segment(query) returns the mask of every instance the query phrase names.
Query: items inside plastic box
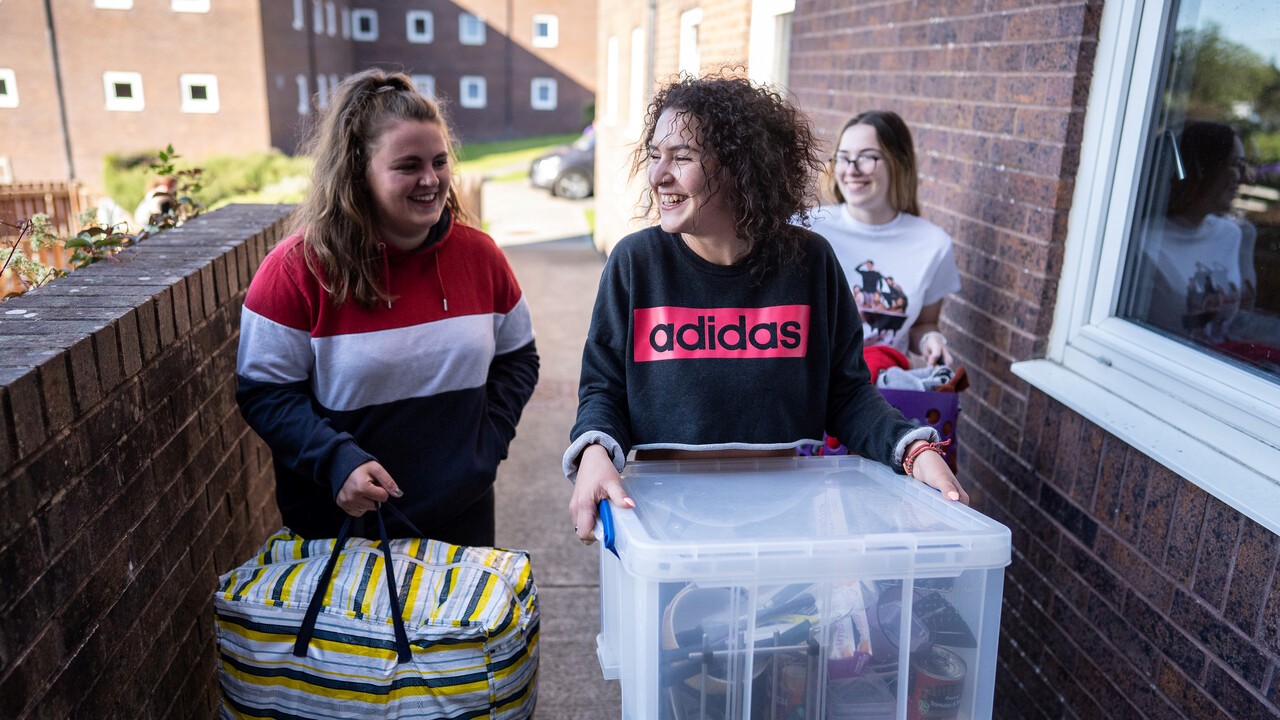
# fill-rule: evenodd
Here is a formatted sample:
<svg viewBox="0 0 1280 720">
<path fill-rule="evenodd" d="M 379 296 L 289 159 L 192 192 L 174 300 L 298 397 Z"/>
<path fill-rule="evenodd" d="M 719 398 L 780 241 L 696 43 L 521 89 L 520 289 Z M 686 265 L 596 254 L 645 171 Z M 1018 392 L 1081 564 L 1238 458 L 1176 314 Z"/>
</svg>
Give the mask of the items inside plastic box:
<svg viewBox="0 0 1280 720">
<path fill-rule="evenodd" d="M 661 654 L 659 674 L 663 720 L 726 720 L 738 717 L 759 720 L 860 720 L 896 717 L 900 687 L 907 689 L 907 718 L 950 719 L 966 705 L 966 657 L 972 658 L 978 643 L 962 609 L 969 594 L 955 578 L 908 581 L 911 601 L 903 603 L 903 580 L 801 583 L 764 587 L 705 587 L 694 584 L 670 583 L 662 585 Z M 907 637 L 907 684 L 900 683 L 899 670 L 903 666 L 900 642 Z M 912 619 L 903 635 L 904 606 Z"/>
</svg>

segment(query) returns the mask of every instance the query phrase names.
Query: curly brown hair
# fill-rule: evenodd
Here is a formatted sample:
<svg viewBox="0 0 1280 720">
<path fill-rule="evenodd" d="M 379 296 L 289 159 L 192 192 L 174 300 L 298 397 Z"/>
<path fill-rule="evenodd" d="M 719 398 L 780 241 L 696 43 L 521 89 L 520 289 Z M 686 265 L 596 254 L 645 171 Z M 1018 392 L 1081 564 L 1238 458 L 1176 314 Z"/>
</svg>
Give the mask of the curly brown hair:
<svg viewBox="0 0 1280 720">
<path fill-rule="evenodd" d="M 815 196 L 817 178 L 825 163 L 807 116 L 774 90 L 727 71 L 699 78 L 683 77 L 659 89 L 647 110 L 644 132 L 632 155 L 632 172 L 637 176 L 646 171 L 658 119 L 669 108 L 695 120 L 704 169 L 722 179 L 713 192 L 730 191 L 736 214 L 736 233 L 749 244 L 746 259 L 754 279 L 799 260 L 804 248 L 803 234 L 788 229 L 793 222 L 803 222 L 808 201 Z M 641 211 L 650 216 L 656 204 L 653 188 L 646 190 Z"/>
<path fill-rule="evenodd" d="M 374 201 L 366 183 L 368 165 L 378 141 L 392 123 L 401 120 L 429 122 L 439 126 L 449 148 L 451 166 L 455 163 L 452 138 L 446 117 L 437 103 L 418 92 L 407 74 L 372 68 L 345 78 L 335 89 L 326 111 L 322 113 L 307 139 L 306 151 L 313 159 L 312 186 L 297 215 L 297 223 L 303 232 L 306 264 L 319 279 L 336 306 L 351 298 L 366 307 L 391 299 L 382 284 L 382 260 L 377 245 Z M 466 221 L 457 193 L 455 176 L 447 191 L 446 205 L 455 221 Z"/>
</svg>

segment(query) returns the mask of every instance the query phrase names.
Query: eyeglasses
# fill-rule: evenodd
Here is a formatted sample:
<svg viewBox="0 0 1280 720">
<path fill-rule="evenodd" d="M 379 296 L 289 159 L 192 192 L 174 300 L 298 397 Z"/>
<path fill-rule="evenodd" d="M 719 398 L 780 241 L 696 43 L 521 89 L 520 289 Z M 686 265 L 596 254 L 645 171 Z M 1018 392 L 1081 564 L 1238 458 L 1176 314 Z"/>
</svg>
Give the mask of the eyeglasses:
<svg viewBox="0 0 1280 720">
<path fill-rule="evenodd" d="M 874 173 L 879 164 L 883 159 L 879 154 L 864 153 L 852 158 L 842 154 L 836 156 L 836 165 L 837 169 L 851 165 L 855 167 L 860 174 L 867 175 Z"/>
</svg>

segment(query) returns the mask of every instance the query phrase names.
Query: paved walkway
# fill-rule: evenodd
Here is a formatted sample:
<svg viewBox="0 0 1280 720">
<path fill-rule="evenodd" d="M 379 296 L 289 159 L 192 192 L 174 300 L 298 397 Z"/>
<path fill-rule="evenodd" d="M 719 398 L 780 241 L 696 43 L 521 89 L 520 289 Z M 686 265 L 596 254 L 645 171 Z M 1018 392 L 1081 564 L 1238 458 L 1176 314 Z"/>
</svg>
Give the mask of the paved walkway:
<svg viewBox="0 0 1280 720">
<path fill-rule="evenodd" d="M 595 654 L 595 637 L 599 628 L 597 559 L 595 547 L 585 548 L 575 539 L 567 509 L 571 488 L 560 472 L 560 461 L 576 411 L 576 394 L 582 348 L 603 260 L 592 246 L 584 213 L 594 202 L 563 200 L 519 182 L 485 183 L 483 201 L 489 233 L 503 246 L 530 303 L 541 360 L 540 381 L 521 421 L 507 461 L 500 467 L 497 488 L 497 544 L 531 552 L 541 606 L 541 645 L 538 720 L 603 720 L 620 717 L 620 689 L 618 683 L 603 680 Z"/>
</svg>

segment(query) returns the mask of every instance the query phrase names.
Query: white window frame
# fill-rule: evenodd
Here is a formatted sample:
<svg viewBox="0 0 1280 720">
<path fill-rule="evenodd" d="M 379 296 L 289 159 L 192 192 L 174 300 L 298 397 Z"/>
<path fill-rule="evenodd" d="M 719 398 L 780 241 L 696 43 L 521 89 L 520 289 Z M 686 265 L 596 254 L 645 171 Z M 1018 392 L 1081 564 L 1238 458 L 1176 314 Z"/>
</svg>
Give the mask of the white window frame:
<svg viewBox="0 0 1280 720">
<path fill-rule="evenodd" d="M 531 80 L 530 91 L 531 108 L 535 110 L 556 110 L 558 103 L 558 97 L 557 82 L 555 78 L 537 77 Z M 549 99 L 545 100 L 539 100 L 539 88 L 549 88 Z"/>
<path fill-rule="evenodd" d="M 1081 415 L 1276 534 L 1280 534 L 1280 400 L 1276 385 L 1212 356 L 1116 316 L 1130 231 L 1135 216 L 1152 103 L 1159 84 L 1161 38 L 1171 19 L 1168 3 L 1152 0 L 1145 3 L 1105 3 L 1071 212 L 1063 269 L 1046 359 L 1015 363 L 1012 372 Z"/>
<path fill-rule="evenodd" d="M 296 74 L 295 81 L 297 92 L 298 103 L 296 108 L 297 112 L 300 116 L 305 116 L 310 113 L 309 90 L 308 77 L 304 74 Z"/>
<path fill-rule="evenodd" d="M 300 31 L 305 28 L 304 13 L 304 0 L 293 0 L 293 17 L 291 27 L 296 31 Z"/>
<path fill-rule="evenodd" d="M 618 36 L 610 35 L 606 44 L 606 69 L 605 74 L 606 80 L 603 123 L 607 126 L 613 127 L 617 125 L 620 88 L 620 42 Z"/>
<path fill-rule="evenodd" d="M 531 43 L 533 47 L 542 48 L 553 48 L 558 46 L 558 16 L 551 14 L 535 14 L 532 18 L 532 38 Z M 547 28 L 547 34 L 543 36 L 538 35 L 538 28 L 540 24 L 545 24 Z"/>
<path fill-rule="evenodd" d="M 211 6 L 210 0 L 171 0 L 171 10 L 175 12 L 196 13 L 206 13 L 210 12 Z"/>
<path fill-rule="evenodd" d="M 105 109 L 111 111 L 139 112 L 145 108 L 145 101 L 141 74 L 136 72 L 114 71 L 104 71 L 103 76 L 103 81 L 105 104 Z M 119 83 L 128 83 L 134 88 L 134 96 L 130 98 L 123 98 L 115 96 L 115 86 Z"/>
<path fill-rule="evenodd" d="M 351 38 L 356 41 L 369 42 L 377 41 L 379 33 L 378 14 L 375 9 L 363 8 L 351 9 Z M 371 30 L 367 32 L 360 31 L 360 22 L 361 18 L 369 18 Z"/>
<path fill-rule="evenodd" d="M 336 36 L 338 30 L 336 5 L 332 0 L 328 0 L 325 4 L 326 34 L 331 37 Z"/>
<path fill-rule="evenodd" d="M 317 104 L 320 109 L 326 109 L 329 103 L 330 89 L 328 76 L 322 73 L 316 75 L 317 95 Z"/>
<path fill-rule="evenodd" d="M 464 12 L 459 14 L 459 41 L 461 45 L 477 46 L 484 45 L 486 41 L 486 25 L 484 17 L 477 14 Z M 474 21 L 469 27 L 469 20 Z"/>
<path fill-rule="evenodd" d="M 695 77 L 699 76 L 701 67 L 700 51 L 698 40 L 698 29 L 702 22 L 703 12 L 701 8 L 697 7 L 681 13 L 680 18 L 679 57 L 679 70 L 681 74 Z"/>
<path fill-rule="evenodd" d="M 751 21 L 749 31 L 748 54 L 748 78 L 762 84 L 771 84 L 779 88 L 785 87 L 788 79 L 784 70 L 790 54 L 789 44 L 780 32 L 780 22 L 795 11 L 795 0 L 752 0 Z"/>
<path fill-rule="evenodd" d="M 0 94 L 0 108 L 15 108 L 19 106 L 19 98 L 15 71 L 10 68 L 0 68 L 0 80 L 5 81 L 5 90 L 4 94 Z"/>
<path fill-rule="evenodd" d="M 646 57 L 645 34 L 643 28 L 637 26 L 632 29 L 630 41 L 630 74 L 628 108 L 628 120 L 626 130 L 629 137 L 634 139 L 639 137 L 642 130 L 643 119 L 646 108 L 645 97 L 646 86 L 645 81 L 646 70 L 645 61 Z"/>
<path fill-rule="evenodd" d="M 212 74 L 180 74 L 181 99 L 181 112 L 211 114 L 219 112 L 220 106 L 217 75 Z M 202 84 L 206 88 L 207 98 L 202 100 L 191 97 L 191 88 Z"/>
<path fill-rule="evenodd" d="M 9 185 L 14 183 L 11 160 L 8 156 L 0 156 L 0 185 Z"/>
<path fill-rule="evenodd" d="M 434 41 L 434 16 L 431 11 L 417 10 L 406 11 L 406 38 L 410 43 L 429 44 Z M 423 20 L 426 28 L 424 32 L 418 34 L 415 30 L 415 24 L 418 19 Z"/>
<path fill-rule="evenodd" d="M 318 36 L 323 34 L 325 29 L 324 20 L 324 12 L 322 0 L 312 0 L 312 30 L 313 34 Z"/>
<path fill-rule="evenodd" d="M 483 108 L 487 106 L 487 84 L 486 80 L 483 76 L 465 75 L 459 79 L 459 99 L 458 103 L 461 108 L 474 109 Z M 479 89 L 479 99 L 474 99 L 469 97 L 468 88 L 469 84 Z"/>
<path fill-rule="evenodd" d="M 411 78 L 415 87 L 419 93 L 433 100 L 436 98 L 436 83 L 434 75 L 426 74 L 412 74 Z"/>
<path fill-rule="evenodd" d="M 125 10 L 132 9 L 133 5 L 133 0 L 94 0 L 94 7 L 100 9 L 110 9 Z"/>
</svg>

